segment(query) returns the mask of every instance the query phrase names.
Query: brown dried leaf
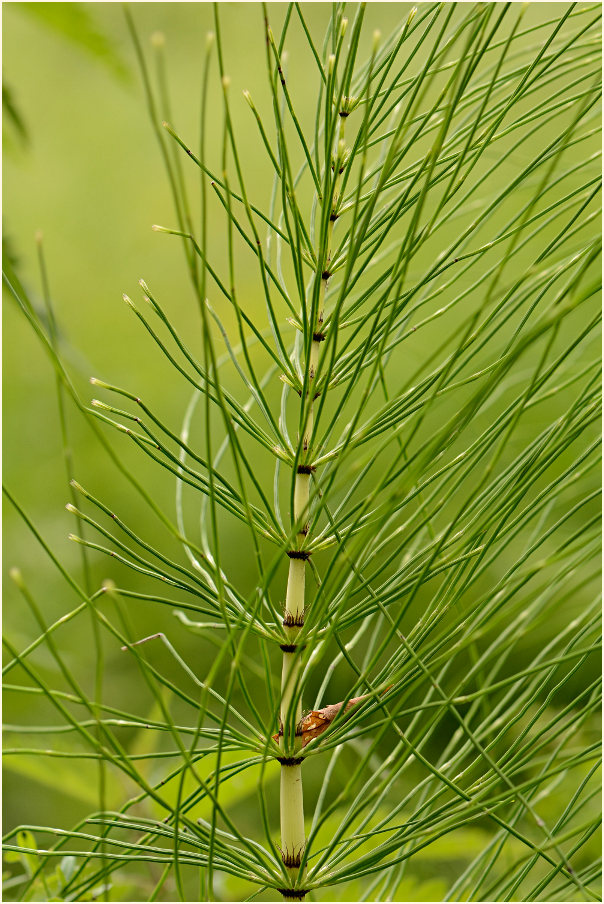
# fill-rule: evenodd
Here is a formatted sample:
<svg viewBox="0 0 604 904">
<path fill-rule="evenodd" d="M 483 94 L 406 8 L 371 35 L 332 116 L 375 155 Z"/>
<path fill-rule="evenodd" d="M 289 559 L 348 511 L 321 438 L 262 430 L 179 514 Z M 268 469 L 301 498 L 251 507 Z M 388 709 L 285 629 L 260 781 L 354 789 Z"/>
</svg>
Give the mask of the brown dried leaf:
<svg viewBox="0 0 604 904">
<path fill-rule="evenodd" d="M 342 708 L 344 701 L 335 704 L 331 704 L 318 711 L 312 711 L 305 716 L 300 724 L 302 740 L 302 747 L 304 747 L 313 739 L 321 735 L 330 725 Z M 373 695 L 367 694 L 358 697 L 352 698 L 346 703 L 345 712 L 347 712 L 354 707 L 363 701 L 371 697 Z M 389 685 L 382 693 L 383 696 L 393 685 Z M 272 736 L 277 742 L 281 733 Z"/>
</svg>

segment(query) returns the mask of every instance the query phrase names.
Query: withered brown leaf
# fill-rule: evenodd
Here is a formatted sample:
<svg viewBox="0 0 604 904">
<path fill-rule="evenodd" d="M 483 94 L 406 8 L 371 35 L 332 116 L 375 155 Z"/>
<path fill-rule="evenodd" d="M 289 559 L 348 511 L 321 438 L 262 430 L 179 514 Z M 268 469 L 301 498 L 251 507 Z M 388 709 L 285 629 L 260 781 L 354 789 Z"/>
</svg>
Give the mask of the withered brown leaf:
<svg viewBox="0 0 604 904">
<path fill-rule="evenodd" d="M 338 703 L 328 705 L 322 709 L 309 712 L 302 720 L 299 726 L 298 732 L 302 738 L 302 747 L 304 747 L 313 739 L 321 735 L 331 724 L 344 705 L 344 700 Z M 368 694 L 357 697 L 351 698 L 346 704 L 344 712 L 347 712 L 363 701 L 370 698 L 371 694 Z M 392 684 L 382 691 L 382 695 L 388 691 L 392 686 Z M 278 741 L 279 737 L 281 733 L 273 735 L 273 739 Z"/>
</svg>

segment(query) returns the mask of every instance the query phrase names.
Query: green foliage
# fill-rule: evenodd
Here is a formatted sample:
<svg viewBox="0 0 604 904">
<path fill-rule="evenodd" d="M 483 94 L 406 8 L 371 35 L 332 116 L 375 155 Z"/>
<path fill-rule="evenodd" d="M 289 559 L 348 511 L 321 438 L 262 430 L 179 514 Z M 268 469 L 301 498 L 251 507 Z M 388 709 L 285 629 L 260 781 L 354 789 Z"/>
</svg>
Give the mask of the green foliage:
<svg viewBox="0 0 604 904">
<path fill-rule="evenodd" d="M 4 495 L 57 569 L 75 603 L 53 622 L 19 570 L 10 573 L 36 626 L 36 638 L 23 645 L 7 637 L 6 693 L 35 701 L 40 723 L 6 726 L 21 742 L 10 749 L 6 767 L 46 785 L 55 781 L 94 809 L 69 830 L 56 825 L 11 828 L 6 835 L 7 893 L 16 900 L 184 900 L 275 899 L 294 884 L 311 900 L 599 900 L 598 827 L 598 476 L 600 239 L 598 234 L 599 6 L 552 5 L 536 18 L 520 4 L 421 4 L 392 35 L 365 34 L 366 6 L 322 5 L 320 34 L 306 6 L 265 7 L 256 38 L 266 49 L 266 94 L 244 94 L 254 132 L 243 131 L 230 81 L 227 8 L 218 4 L 202 62 L 199 134 L 182 135 L 171 118 L 162 38 L 153 37 L 153 71 L 136 29 L 136 12 L 126 11 L 149 110 L 174 198 L 175 223 L 154 228 L 181 241 L 195 305 L 184 331 L 166 298 L 141 279 L 141 301 L 124 296 L 161 361 L 172 367 L 182 387 L 166 415 L 139 388 L 91 378 L 99 399 L 89 399 L 58 324 L 40 245 L 43 309 L 7 260 L 4 285 L 36 335 L 53 366 L 80 571 L 66 565 L 9 487 Z M 285 751 L 303 759 L 306 844 L 300 865 L 287 872 L 278 845 L 278 758 Z M 279 744 L 282 647 L 293 643 L 283 619 L 287 568 L 305 560 L 304 624 L 295 630 L 295 681 Z M 76 416 L 89 426 L 128 492 L 99 494 L 76 480 L 79 463 L 70 443 Z M 300 750 L 293 713 L 364 696 Z M 119 649 L 136 664 L 139 694 L 108 692 L 106 657 Z M 83 675 L 72 665 L 66 633 L 77 626 L 88 633 L 91 667 Z M 156 467 L 156 484 L 143 481 L 127 447 Z M 208 118 L 209 97 L 222 97 L 221 128 Z M 181 653 L 185 630 L 199 646 L 194 661 Z M 266 168 L 259 174 L 247 150 L 256 140 Z M 176 486 L 173 510 L 163 503 L 162 480 Z M 149 516 L 136 519 L 127 502 L 142 499 Z M 95 565 L 105 556 L 112 579 L 99 581 Z M 309 498 L 300 502 L 299 474 L 309 475 Z M 26 732 L 42 739 L 38 748 L 21 739 Z M 157 543 L 150 519 L 164 531 Z"/>
</svg>

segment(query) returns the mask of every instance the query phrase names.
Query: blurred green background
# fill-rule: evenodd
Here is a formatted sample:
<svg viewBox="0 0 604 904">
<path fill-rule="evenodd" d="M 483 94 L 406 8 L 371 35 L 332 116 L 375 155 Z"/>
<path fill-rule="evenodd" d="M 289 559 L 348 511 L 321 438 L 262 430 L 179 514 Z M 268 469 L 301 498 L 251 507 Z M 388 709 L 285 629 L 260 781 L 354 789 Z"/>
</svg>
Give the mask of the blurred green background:
<svg viewBox="0 0 604 904">
<path fill-rule="evenodd" d="M 141 83 L 121 4 L 4 4 L 4 80 L 27 135 L 4 118 L 4 234 L 20 276 L 42 309 L 35 235 L 40 230 L 64 352 L 86 400 L 96 395 L 85 382 L 91 374 L 140 394 L 176 428 L 190 398 L 188 388 L 158 356 L 151 340 L 122 300 L 122 292 L 140 299 L 139 280 L 142 276 L 196 349 L 198 317 L 179 239 L 151 232 L 151 224 L 176 225 L 170 192 L 144 100 Z M 63 507 L 68 500 L 53 370 L 34 333 L 11 298 L 4 298 L 4 480 L 63 563 L 77 574 L 80 567 L 79 549 L 66 538 L 75 525 Z M 195 146 L 199 125 L 199 89 L 206 35 L 213 27 L 210 3 L 134 3 L 131 8 L 145 50 L 151 60 L 151 36 L 159 31 L 166 37 L 165 54 L 171 97 L 170 119 L 178 132 Z M 4 827 L 30 822 L 68 827 L 96 806 L 95 765 L 86 761 L 12 757 L 5 761 Z M 271 177 L 242 91 L 247 88 L 262 109 L 268 109 L 261 5 L 223 2 L 221 11 L 235 123 L 246 149 L 246 172 L 251 173 L 255 201 L 267 203 Z M 9 504 L 4 510 L 4 629 L 19 650 L 38 634 L 37 626 L 6 573 L 17 565 L 50 623 L 78 602 Z M 84 486 L 144 529 L 150 542 L 171 546 L 142 503 L 101 452 L 89 428 L 72 412 L 69 419 L 76 477 Z M 441 878 L 462 849 L 466 857 L 484 844 L 483 829 L 479 826 L 431 847 L 418 858 L 404 894 L 413 900 L 433 900 L 441 896 L 444 879 L 434 878 L 436 858 Z M 106 697 L 135 712 L 147 712 L 151 703 L 132 661 L 107 643 Z M 141 632 L 165 630 L 191 665 L 213 656 L 214 646 L 189 634 L 163 608 L 147 606 L 131 613 Z M 90 690 L 92 686 L 92 640 L 87 621 L 81 618 L 60 632 L 69 664 Z M 116 435 L 114 445 L 171 516 L 174 509 L 174 483 Z M 364 34 L 378 28 L 386 35 L 405 18 L 412 4 L 369 3 Z M 4 695 L 4 722 L 21 724 L 49 719 L 48 709 L 21 695 Z M 264 317 L 264 302 L 254 262 L 246 257 L 238 265 L 239 290 L 249 311 Z M 222 106 L 215 72 L 208 109 L 210 163 L 220 167 Z M 134 589 L 148 589 L 148 583 L 99 556 L 92 556 L 94 586 L 108 576 Z M 300 117 L 312 114 L 314 93 L 304 91 L 307 47 L 291 57 L 292 84 L 297 81 Z M 233 782 L 233 798 L 240 797 L 239 817 L 254 824 L 253 775 Z M 330 15 L 330 4 L 314 3 L 304 8 L 313 33 L 322 35 Z M 225 266 L 224 221 L 210 219 L 211 242 L 219 269 Z M 40 649 L 35 660 L 58 687 L 61 679 L 49 655 Z M 254 578 L 237 552 L 235 527 L 231 547 L 243 587 Z M 115 808 L 131 789 L 112 776 L 108 793 Z M 538 4 L 528 12 L 535 19 L 552 16 L 562 4 Z M 153 654 L 168 674 L 179 672 L 160 648 Z M 275 31 L 285 13 L 285 4 L 269 4 Z M 11 736 L 9 746 L 33 746 L 39 739 Z M 144 751 L 147 740 L 143 732 L 129 742 Z M 136 890 L 125 884 L 123 898 L 136 900 Z M 237 897 L 241 892 L 235 882 L 222 891 Z M 193 186 L 197 175 L 191 166 L 186 175 Z M 163 766 L 149 766 L 150 777 Z"/>
</svg>

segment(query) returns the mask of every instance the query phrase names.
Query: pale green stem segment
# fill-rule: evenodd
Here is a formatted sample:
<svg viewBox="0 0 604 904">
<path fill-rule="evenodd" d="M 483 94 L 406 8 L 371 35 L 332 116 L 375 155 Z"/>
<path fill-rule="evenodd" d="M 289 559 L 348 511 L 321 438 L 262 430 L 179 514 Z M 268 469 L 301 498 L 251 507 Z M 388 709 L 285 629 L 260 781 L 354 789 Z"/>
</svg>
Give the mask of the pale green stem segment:
<svg viewBox="0 0 604 904">
<path fill-rule="evenodd" d="M 292 722 L 297 729 L 302 719 L 302 703 L 298 688 L 301 671 L 300 650 L 283 651 L 280 718 L 283 732 L 280 742 L 284 761 L 281 766 L 280 799 L 281 842 L 282 858 L 290 880 L 290 889 L 303 882 L 304 874 L 297 880 L 306 843 L 302 777 L 302 763 L 298 761 L 302 743 L 301 735 L 295 734 L 293 751 L 290 743 Z M 324 302 L 329 272 L 334 221 L 337 214 L 340 174 L 338 169 L 335 176 L 331 218 L 328 226 L 326 269 L 321 278 L 317 322 L 312 325 L 313 333 L 309 359 L 309 390 L 310 402 L 303 432 L 303 448 L 306 453 L 310 451 L 314 420 L 313 404 L 314 392 L 313 381 L 317 373 L 323 336 Z M 295 647 L 297 637 L 304 622 L 306 558 L 290 558 L 284 618 L 284 627 L 288 645 Z M 309 511 L 310 473 L 297 472 L 294 488 L 293 523 L 298 525 L 297 542 L 298 550 L 307 536 L 307 522 Z M 339 123 L 338 148 L 343 143 L 344 119 Z M 296 898 L 290 891 L 287 900 L 304 900 L 304 891 Z"/>
<path fill-rule="evenodd" d="M 288 874 L 291 888 L 295 885 L 306 842 L 304 815 L 302 776 L 302 763 L 281 764 L 280 794 L 280 810 L 282 858 Z M 288 668 L 284 660 L 284 677 Z M 284 659 L 288 656 L 293 658 L 293 654 L 284 654 Z"/>
<path fill-rule="evenodd" d="M 283 657 L 280 718 L 283 729 L 281 745 L 284 755 L 291 762 L 282 762 L 281 769 L 280 796 L 281 845 L 283 861 L 289 875 L 291 886 L 295 885 L 303 852 L 306 844 L 301 763 L 296 761 L 301 745 L 301 737 L 295 735 L 293 751 L 289 742 L 292 724 L 297 727 L 302 720 L 302 705 L 300 696 L 297 692 L 301 668 L 301 662 L 298 650 L 290 652 L 284 650 Z M 288 644 L 295 646 L 297 637 L 304 620 L 305 578 L 305 559 L 290 558 L 284 621 L 284 626 Z M 294 497 L 294 519 L 302 518 L 308 505 L 309 487 L 309 475 L 299 473 L 296 477 Z"/>
<path fill-rule="evenodd" d="M 281 766 L 280 793 L 280 810 L 282 858 L 290 880 L 290 887 L 295 886 L 304 849 L 306 844 L 301 763 L 296 761 L 296 755 L 300 747 L 301 739 L 296 735 L 293 754 L 287 758 L 294 762 L 283 762 Z M 299 675 L 299 657 L 294 653 L 283 652 L 282 692 L 282 708 L 281 715 L 284 726 L 288 725 L 287 720 L 293 702 L 291 698 Z M 295 704 L 296 727 L 301 719 L 301 701 Z M 284 736 L 280 742 L 285 755 L 286 742 Z"/>
</svg>

